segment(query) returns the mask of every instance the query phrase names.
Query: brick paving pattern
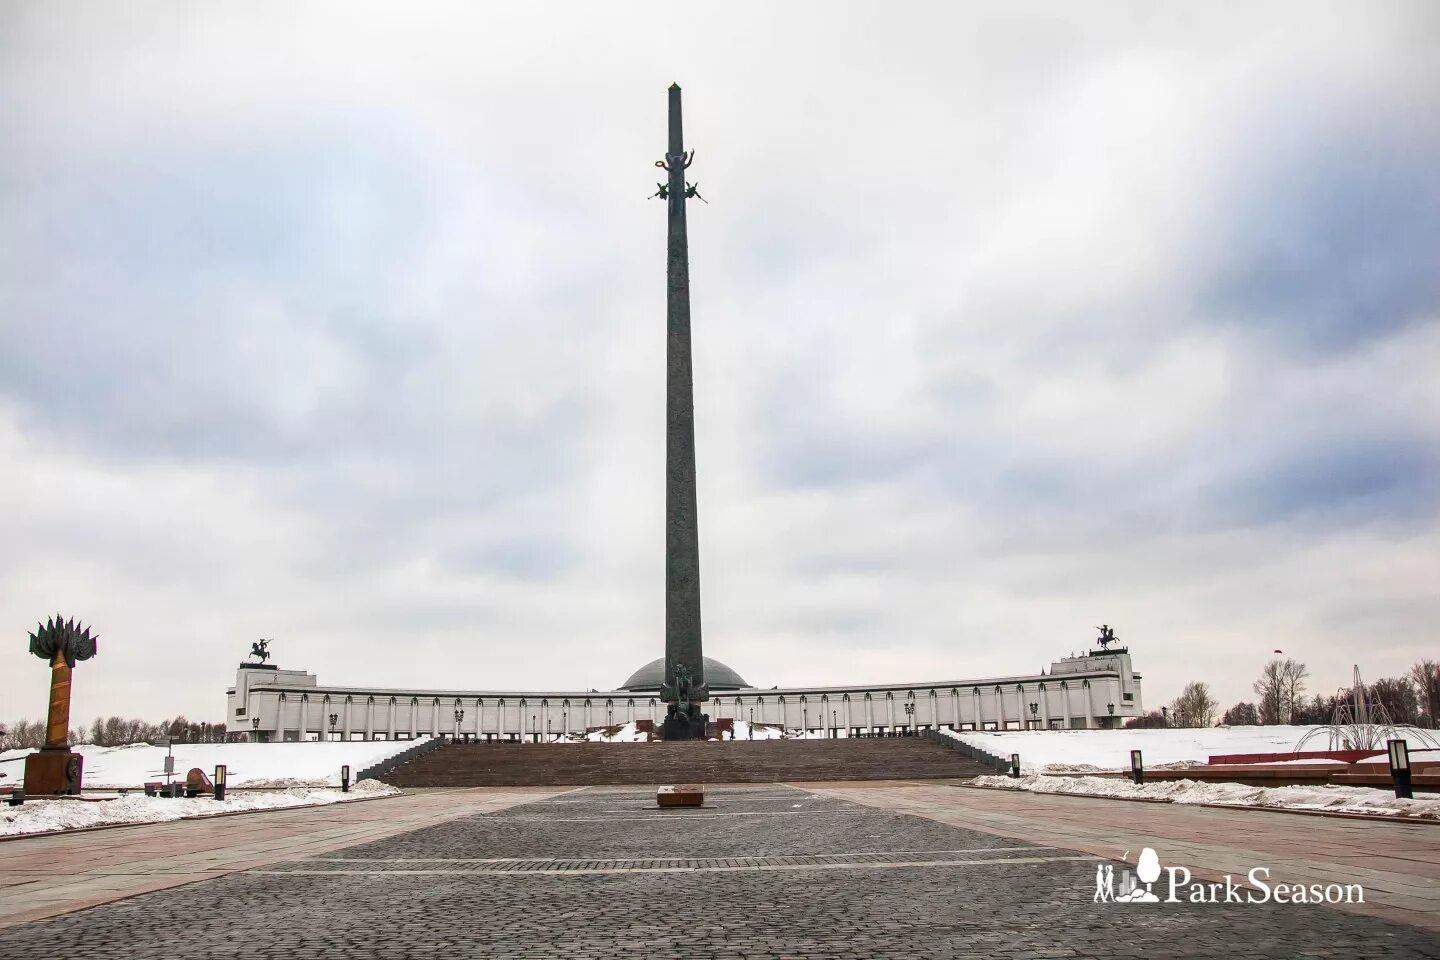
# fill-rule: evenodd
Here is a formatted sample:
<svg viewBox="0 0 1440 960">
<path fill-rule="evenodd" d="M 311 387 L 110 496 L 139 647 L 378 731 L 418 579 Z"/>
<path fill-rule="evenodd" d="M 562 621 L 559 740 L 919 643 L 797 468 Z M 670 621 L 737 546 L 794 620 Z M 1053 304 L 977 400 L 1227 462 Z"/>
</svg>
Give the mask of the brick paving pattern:
<svg viewBox="0 0 1440 960">
<path fill-rule="evenodd" d="M 30 958 L 238 957 L 775 958 L 1086 957 L 1403 958 L 1440 956 L 1440 940 L 1430 931 L 1317 906 L 1152 904 L 1093 904 L 1096 857 L 852 802 L 837 794 L 772 786 L 711 789 L 703 810 L 654 810 L 653 795 L 641 790 L 592 789 L 460 818 L 413 831 L 0 931 L 0 955 Z"/>
</svg>

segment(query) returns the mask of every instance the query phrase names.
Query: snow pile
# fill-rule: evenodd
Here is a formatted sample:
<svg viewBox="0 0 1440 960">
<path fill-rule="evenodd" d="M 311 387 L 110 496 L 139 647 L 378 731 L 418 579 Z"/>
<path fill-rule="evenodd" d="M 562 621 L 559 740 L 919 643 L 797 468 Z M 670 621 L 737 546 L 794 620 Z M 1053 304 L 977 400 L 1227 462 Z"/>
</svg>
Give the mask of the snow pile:
<svg viewBox="0 0 1440 960">
<path fill-rule="evenodd" d="M 267 743 L 174 744 L 175 772 L 181 778 L 194 766 L 213 776 L 214 766 L 225 764 L 229 786 L 339 786 L 341 765 L 350 765 L 352 778 L 366 768 L 430 738 L 419 738 L 415 740 Z M 144 744 L 110 747 L 82 744 L 71 748 L 84 756 L 83 788 L 140 788 L 146 781 L 165 780 L 164 765 L 167 749 Z M 9 775 L 0 784 L 18 781 L 23 778 L 23 758 L 30 750 L 16 750 L 0 754 L 0 771 Z"/>
<path fill-rule="evenodd" d="M 798 731 L 789 733 L 779 726 L 758 723 L 752 724 L 747 721 L 737 719 L 733 721 L 733 736 L 735 740 L 762 740 L 792 738 L 802 738 L 802 732 Z"/>
<path fill-rule="evenodd" d="M 1137 785 L 1126 779 L 1083 776 L 1070 777 L 1030 775 L 1015 779 L 1004 776 L 982 776 L 970 781 L 976 786 L 1043 793 L 1134 799 L 1166 800 L 1184 804 L 1202 804 L 1392 815 L 1440 821 L 1440 796 L 1425 796 L 1412 800 L 1396 799 L 1391 790 L 1363 787 L 1322 785 L 1259 787 L 1226 782 L 1168 781 Z"/>
<path fill-rule="evenodd" d="M 814 731 L 807 735 L 799 730 L 787 731 L 778 726 L 757 723 L 752 725 L 743 720 L 733 720 L 733 738 L 737 740 L 798 739 L 802 738 L 821 739 L 828 736 L 827 732 Z M 586 742 L 629 743 L 646 741 L 646 734 L 638 729 L 638 724 L 633 721 L 611 727 L 589 732 L 583 736 L 573 735 L 567 739 L 556 737 L 554 742 Z M 659 732 L 657 723 L 656 740 Z"/>
<path fill-rule="evenodd" d="M 632 721 L 614 727 L 606 728 L 587 733 L 584 737 L 584 741 L 597 742 L 623 742 L 627 743 L 642 742 L 647 741 L 647 735 L 639 730 L 636 722 Z"/>
<path fill-rule="evenodd" d="M 229 792 L 225 801 L 217 801 L 210 797 L 174 798 L 148 797 L 140 794 L 99 801 L 83 800 L 28 800 L 20 807 L 0 806 L 0 836 L 109 825 L 152 823 L 209 816 L 240 811 L 264 810 L 374 798 L 398 794 L 400 790 L 376 780 L 364 780 L 354 786 L 348 795 L 338 789 L 294 788 L 281 791 Z"/>
<path fill-rule="evenodd" d="M 1011 731 L 1003 732 L 941 731 L 947 735 L 1004 759 L 1018 752 L 1023 772 L 1076 773 L 1129 770 L 1129 750 L 1142 749 L 1146 767 L 1153 769 L 1185 762 L 1204 764 L 1212 754 L 1279 753 L 1295 751 L 1297 742 L 1313 728 L 1305 726 L 1249 726 L 1187 729 L 1174 728 L 1152 729 Z M 1412 755 L 1425 744 L 1411 741 Z"/>
</svg>

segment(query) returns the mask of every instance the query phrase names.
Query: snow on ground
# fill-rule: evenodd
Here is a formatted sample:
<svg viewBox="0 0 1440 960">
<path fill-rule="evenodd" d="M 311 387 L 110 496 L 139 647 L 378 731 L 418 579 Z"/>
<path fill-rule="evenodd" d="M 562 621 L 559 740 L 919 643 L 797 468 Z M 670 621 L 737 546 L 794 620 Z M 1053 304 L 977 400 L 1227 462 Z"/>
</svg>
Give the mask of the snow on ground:
<svg viewBox="0 0 1440 960">
<path fill-rule="evenodd" d="M 749 739 L 760 740 L 791 738 L 801 738 L 805 736 L 803 732 L 798 730 L 786 731 L 779 726 L 762 724 L 752 724 L 747 721 L 738 719 L 733 721 L 733 732 L 735 740 L 745 740 Z"/>
<path fill-rule="evenodd" d="M 1018 752 L 1023 772 L 1076 773 L 1129 770 L 1129 750 L 1141 748 L 1146 768 L 1183 768 L 1186 762 L 1204 764 L 1211 755 L 1224 754 L 1294 752 L 1300 739 L 1313 728 L 1305 726 L 1248 726 L 1187 729 L 1056 730 L 991 732 L 942 731 L 948 735 L 1005 759 Z M 1307 744 L 1305 750 L 1325 750 L 1329 742 L 1321 736 Z M 1425 745 L 1413 738 L 1409 743 L 1412 753 Z"/>
<path fill-rule="evenodd" d="M 1185 804 L 1206 804 L 1392 815 L 1440 821 L 1440 797 L 1423 795 L 1413 800 L 1397 799 L 1391 790 L 1365 787 L 1323 785 L 1309 786 L 1258 787 L 1232 783 L 1215 783 L 1184 780 L 1135 784 L 1131 780 L 1084 776 L 1049 776 L 1033 774 L 1016 779 L 1005 776 L 982 776 L 970 781 L 977 786 L 1033 792 L 1134 799 L 1156 799 Z"/>
<path fill-rule="evenodd" d="M 430 738 L 418 738 L 414 740 L 269 743 L 174 744 L 175 772 L 181 779 L 192 767 L 199 767 L 210 777 L 216 765 L 225 764 L 229 786 L 339 786 L 341 765 L 349 764 L 353 778 L 362 770 Z M 164 762 L 168 749 L 144 744 L 110 747 L 81 744 L 71 748 L 84 756 L 83 785 L 85 789 L 125 787 L 138 788 L 147 781 L 164 780 Z M 15 750 L 0 754 L 1 786 L 23 780 L 23 758 L 30 750 Z"/>
<path fill-rule="evenodd" d="M 646 734 L 638 730 L 637 724 L 633 721 L 621 725 L 617 727 L 593 731 L 584 735 L 583 741 L 598 742 L 645 742 L 647 738 Z M 577 739 L 563 742 L 583 742 Z"/>
<path fill-rule="evenodd" d="M 399 794 L 400 790 L 376 780 L 364 780 L 354 786 L 348 795 L 339 790 L 296 787 L 278 791 L 230 792 L 224 801 L 215 801 L 213 797 L 177 798 L 148 797 L 141 794 L 102 800 L 28 800 L 20 807 L 0 806 L 0 836 L 15 835 L 107 825 L 150 823 L 209 816 L 237 811 L 274 809 L 315 804 L 327 804 Z"/>
</svg>

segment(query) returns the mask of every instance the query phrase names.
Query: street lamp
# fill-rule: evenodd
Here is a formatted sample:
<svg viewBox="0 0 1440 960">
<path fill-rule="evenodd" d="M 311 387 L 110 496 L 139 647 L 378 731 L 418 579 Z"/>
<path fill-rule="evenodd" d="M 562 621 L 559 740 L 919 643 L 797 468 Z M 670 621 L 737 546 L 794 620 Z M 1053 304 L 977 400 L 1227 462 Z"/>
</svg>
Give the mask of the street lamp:
<svg viewBox="0 0 1440 960">
<path fill-rule="evenodd" d="M 1038 702 L 1029 702 L 1029 708 L 1032 718 L 1031 723 L 1031 727 L 1034 728 L 1038 727 L 1038 721 L 1036 718 L 1038 714 Z"/>
<path fill-rule="evenodd" d="M 338 713 L 329 713 L 330 739 L 334 741 L 335 735 L 335 728 L 338 722 L 339 717 Z"/>
<path fill-rule="evenodd" d="M 754 722 L 753 718 L 754 710 L 752 706 L 749 710 L 749 722 L 747 730 L 747 738 L 753 741 L 753 728 Z"/>
<path fill-rule="evenodd" d="M 252 739 L 254 741 L 258 741 L 258 730 L 262 719 L 258 716 L 256 716 L 251 719 L 253 732 Z"/>
<path fill-rule="evenodd" d="M 538 727 L 536 715 L 532 715 L 531 734 L 533 742 L 538 742 L 538 736 L 537 729 Z"/>
<path fill-rule="evenodd" d="M 1111 724 L 1113 727 L 1113 719 L 1115 710 L 1115 706 L 1113 702 L 1107 703 L 1107 711 L 1110 716 L 1111 720 Z"/>
<path fill-rule="evenodd" d="M 808 735 L 808 707 L 802 708 L 802 726 L 806 735 Z"/>
<path fill-rule="evenodd" d="M 460 739 L 460 727 L 463 721 L 465 713 L 464 709 L 456 709 L 453 714 L 455 723 L 455 739 Z"/>
<path fill-rule="evenodd" d="M 1162 717 L 1162 721 L 1163 725 L 1168 727 L 1168 706 L 1162 706 L 1161 709 Z"/>
<path fill-rule="evenodd" d="M 562 711 L 562 732 L 564 736 L 568 737 L 568 710 L 566 711 Z"/>
<path fill-rule="evenodd" d="M 838 738 L 838 731 L 836 723 L 836 719 L 837 715 L 836 711 L 832 710 L 832 738 Z"/>
<path fill-rule="evenodd" d="M 1387 741 L 1387 748 L 1389 768 L 1396 799 L 1413 799 L 1412 774 L 1408 752 L 1408 742 L 1403 739 L 1392 739 Z"/>
<path fill-rule="evenodd" d="M 911 724 L 915 710 L 915 705 L 913 701 L 907 701 L 904 705 L 904 711 L 906 715 L 906 735 L 909 735 Z"/>
</svg>

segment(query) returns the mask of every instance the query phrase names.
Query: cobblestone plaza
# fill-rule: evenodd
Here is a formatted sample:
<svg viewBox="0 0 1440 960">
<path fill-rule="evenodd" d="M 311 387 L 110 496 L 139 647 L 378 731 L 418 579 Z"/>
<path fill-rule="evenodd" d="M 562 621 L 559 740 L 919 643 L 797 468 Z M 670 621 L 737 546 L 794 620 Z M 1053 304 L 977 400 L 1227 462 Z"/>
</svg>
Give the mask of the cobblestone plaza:
<svg viewBox="0 0 1440 960">
<path fill-rule="evenodd" d="M 1106 904 L 1093 902 L 1097 856 L 1092 852 L 984 831 L 875 805 L 881 786 L 865 787 L 866 802 L 853 802 L 840 790 L 774 784 L 711 789 L 704 810 L 655 810 L 653 789 L 600 787 L 540 794 L 517 805 L 493 808 L 311 856 L 279 855 L 261 866 L 0 930 L 0 955 L 16 957 L 412 957 L 657 958 L 864 957 L 1130 958 L 1193 957 L 1440 957 L 1440 933 L 1319 905 Z M 985 798 L 993 792 L 931 784 L 932 794 Z M 1255 814 L 1292 830 L 1308 818 Z M 375 811 L 411 801 L 403 798 L 357 805 Z M 1118 818 L 1146 805 L 1104 804 Z M 432 801 L 465 795 L 434 791 Z"/>
</svg>

